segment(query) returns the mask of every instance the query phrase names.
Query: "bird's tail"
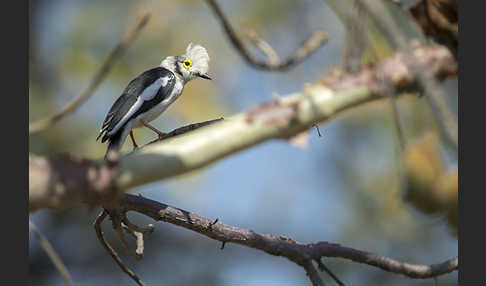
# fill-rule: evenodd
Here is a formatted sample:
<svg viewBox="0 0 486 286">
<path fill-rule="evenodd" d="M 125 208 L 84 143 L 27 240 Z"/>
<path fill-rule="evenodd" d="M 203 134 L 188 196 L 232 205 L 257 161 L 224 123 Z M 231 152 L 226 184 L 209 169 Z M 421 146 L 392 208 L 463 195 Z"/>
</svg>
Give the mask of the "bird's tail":
<svg viewBox="0 0 486 286">
<path fill-rule="evenodd" d="M 108 140 L 108 144 L 107 151 L 106 151 L 104 159 L 108 161 L 117 161 L 119 157 L 119 153 L 122 146 L 124 142 L 123 129 L 110 136 Z"/>
</svg>

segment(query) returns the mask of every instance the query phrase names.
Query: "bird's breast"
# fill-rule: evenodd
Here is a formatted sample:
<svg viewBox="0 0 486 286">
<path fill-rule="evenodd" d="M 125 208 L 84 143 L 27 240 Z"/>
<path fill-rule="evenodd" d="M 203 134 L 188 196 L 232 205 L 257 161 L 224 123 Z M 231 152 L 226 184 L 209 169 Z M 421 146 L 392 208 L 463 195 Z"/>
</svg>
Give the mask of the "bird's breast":
<svg viewBox="0 0 486 286">
<path fill-rule="evenodd" d="M 183 89 L 183 85 L 180 81 L 176 81 L 173 91 L 170 95 L 155 106 L 154 107 L 139 115 L 133 120 L 133 128 L 137 128 L 143 126 L 140 120 L 142 120 L 146 122 L 150 122 L 154 120 L 162 113 L 181 95 Z"/>
</svg>

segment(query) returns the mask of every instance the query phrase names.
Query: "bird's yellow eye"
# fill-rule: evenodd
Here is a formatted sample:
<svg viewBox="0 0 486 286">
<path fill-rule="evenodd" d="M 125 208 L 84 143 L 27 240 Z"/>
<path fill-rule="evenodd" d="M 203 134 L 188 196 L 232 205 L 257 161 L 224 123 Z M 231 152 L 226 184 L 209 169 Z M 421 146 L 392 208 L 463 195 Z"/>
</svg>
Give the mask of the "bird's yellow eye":
<svg viewBox="0 0 486 286">
<path fill-rule="evenodd" d="M 183 62 L 183 66 L 187 69 L 189 69 L 192 65 L 192 60 L 187 58 L 187 60 L 186 58 Z"/>
</svg>

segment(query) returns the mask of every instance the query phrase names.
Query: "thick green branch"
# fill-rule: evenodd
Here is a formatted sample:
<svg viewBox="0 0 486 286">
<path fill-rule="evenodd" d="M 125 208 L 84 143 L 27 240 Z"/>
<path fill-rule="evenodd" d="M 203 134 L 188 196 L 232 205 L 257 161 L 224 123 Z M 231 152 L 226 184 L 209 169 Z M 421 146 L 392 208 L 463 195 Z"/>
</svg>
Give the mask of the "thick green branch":
<svg viewBox="0 0 486 286">
<path fill-rule="evenodd" d="M 322 123 L 337 116 L 341 112 L 381 98 L 386 98 L 384 82 L 390 82 L 396 91 L 417 90 L 418 86 L 414 74 L 409 67 L 406 54 L 397 53 L 392 57 L 373 67 L 365 67 L 361 72 L 351 75 L 340 75 L 328 78 L 324 81 L 307 86 L 302 92 L 283 97 L 271 103 L 262 104 L 247 113 L 242 113 L 193 131 L 178 135 L 144 147 L 121 158 L 116 168 L 110 167 L 104 161 L 76 160 L 69 157 L 55 161 L 51 158 L 31 158 L 30 166 L 29 209 L 34 210 L 47 207 L 63 208 L 82 203 L 99 204 L 109 201 L 108 195 L 121 198 L 122 193 L 132 187 L 185 173 L 205 166 L 237 152 L 271 139 L 288 139 L 318 123 Z M 414 55 L 417 61 L 427 68 L 437 79 L 456 74 L 457 68 L 455 60 L 447 49 L 441 46 L 432 45 L 415 48 Z M 118 190 L 118 194 L 103 191 L 108 189 Z M 34 164 L 38 161 L 44 164 Z"/>
<path fill-rule="evenodd" d="M 122 158 L 120 165 L 120 175 L 117 180 L 117 186 L 123 189 L 185 173 L 192 170 L 208 165 L 227 156 L 270 139 L 286 139 L 307 129 L 317 122 L 322 122 L 337 115 L 341 111 L 377 98 L 367 87 L 361 87 L 336 93 L 322 85 L 316 85 L 307 88 L 303 93 L 291 95 L 281 99 L 279 103 L 269 104 L 259 110 L 255 111 L 253 115 L 242 113 L 198 130 L 165 140 L 159 143 L 153 144 Z"/>
<path fill-rule="evenodd" d="M 271 139 L 287 139 L 307 129 L 317 123 L 321 123 L 335 117 L 341 112 L 374 100 L 383 98 L 383 78 L 389 79 L 397 91 L 410 90 L 417 87 L 414 76 L 410 71 L 404 54 L 398 53 L 374 68 L 366 68 L 358 74 L 334 78 L 306 87 L 302 92 L 283 97 L 276 102 L 261 105 L 247 113 L 242 113 L 200 129 L 153 144 L 122 158 L 120 164 L 120 174 L 115 183 L 120 189 L 124 189 L 166 178 L 186 173 L 192 170 L 206 166 L 229 155 Z M 455 73 L 456 68 L 454 59 L 447 49 L 440 46 L 428 46 L 415 49 L 417 60 L 430 68 L 431 72 L 439 78 Z"/>
</svg>

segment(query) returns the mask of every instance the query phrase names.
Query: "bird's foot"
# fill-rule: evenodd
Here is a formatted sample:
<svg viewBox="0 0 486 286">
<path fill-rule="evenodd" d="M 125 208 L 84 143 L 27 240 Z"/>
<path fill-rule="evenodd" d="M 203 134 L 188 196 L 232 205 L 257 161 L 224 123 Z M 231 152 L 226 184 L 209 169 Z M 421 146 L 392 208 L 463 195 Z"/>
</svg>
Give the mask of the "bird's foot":
<svg viewBox="0 0 486 286">
<path fill-rule="evenodd" d="M 134 152 L 137 148 L 138 150 L 138 145 L 136 143 L 134 137 L 132 129 L 130 132 L 130 137 L 132 141 L 133 149 Z"/>
<path fill-rule="evenodd" d="M 156 134 L 158 134 L 158 141 L 164 140 L 163 139 L 163 137 L 167 134 L 165 133 L 161 132 Z"/>
<path fill-rule="evenodd" d="M 152 126 L 146 122 L 142 120 L 143 121 L 141 121 L 144 126 L 150 129 L 155 132 L 158 136 L 158 140 L 160 141 L 165 134 L 166 136 L 166 133 L 160 131 L 156 128 Z"/>
</svg>

